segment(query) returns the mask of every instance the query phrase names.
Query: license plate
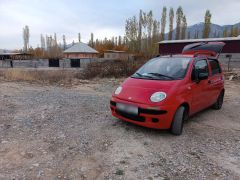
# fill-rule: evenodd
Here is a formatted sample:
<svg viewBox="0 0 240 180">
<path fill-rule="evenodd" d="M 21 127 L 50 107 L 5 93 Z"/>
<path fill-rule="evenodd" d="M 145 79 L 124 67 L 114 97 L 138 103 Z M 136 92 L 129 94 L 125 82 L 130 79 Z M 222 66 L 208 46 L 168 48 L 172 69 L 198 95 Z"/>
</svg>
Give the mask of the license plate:
<svg viewBox="0 0 240 180">
<path fill-rule="evenodd" d="M 134 115 L 138 115 L 138 107 L 130 105 L 123 104 L 121 103 L 117 103 L 116 106 L 117 110 L 119 110 L 119 111 Z"/>
</svg>

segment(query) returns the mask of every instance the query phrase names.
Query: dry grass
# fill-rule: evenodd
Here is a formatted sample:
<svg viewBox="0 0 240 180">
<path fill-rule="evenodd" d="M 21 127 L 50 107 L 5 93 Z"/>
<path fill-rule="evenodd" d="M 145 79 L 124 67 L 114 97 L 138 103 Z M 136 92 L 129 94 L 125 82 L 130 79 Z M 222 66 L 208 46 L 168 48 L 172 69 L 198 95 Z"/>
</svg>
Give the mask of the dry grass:
<svg viewBox="0 0 240 180">
<path fill-rule="evenodd" d="M 65 82 L 71 83 L 72 80 L 77 78 L 81 77 L 79 72 L 68 71 L 62 70 L 40 70 L 20 69 L 1 69 L 0 72 L 0 77 L 6 80 L 13 81 L 20 81 L 37 82 L 54 84 L 61 83 L 67 83 Z"/>
</svg>

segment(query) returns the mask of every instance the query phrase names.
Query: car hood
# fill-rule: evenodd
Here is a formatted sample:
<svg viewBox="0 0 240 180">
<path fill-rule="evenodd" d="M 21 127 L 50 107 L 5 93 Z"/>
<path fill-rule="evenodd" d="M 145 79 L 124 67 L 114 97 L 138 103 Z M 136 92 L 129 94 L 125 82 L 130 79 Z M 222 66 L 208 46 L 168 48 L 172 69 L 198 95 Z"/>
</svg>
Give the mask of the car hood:
<svg viewBox="0 0 240 180">
<path fill-rule="evenodd" d="M 116 96 L 118 97 L 117 98 L 124 100 L 130 101 L 138 103 L 155 104 L 157 104 L 150 101 L 150 98 L 153 93 L 161 91 L 166 93 L 167 95 L 171 94 L 175 87 L 179 84 L 181 80 L 174 80 L 170 81 L 158 80 L 138 79 L 134 78 L 127 78 L 122 85 L 122 90 L 120 94 Z M 165 100 L 161 101 L 164 102 Z"/>
</svg>

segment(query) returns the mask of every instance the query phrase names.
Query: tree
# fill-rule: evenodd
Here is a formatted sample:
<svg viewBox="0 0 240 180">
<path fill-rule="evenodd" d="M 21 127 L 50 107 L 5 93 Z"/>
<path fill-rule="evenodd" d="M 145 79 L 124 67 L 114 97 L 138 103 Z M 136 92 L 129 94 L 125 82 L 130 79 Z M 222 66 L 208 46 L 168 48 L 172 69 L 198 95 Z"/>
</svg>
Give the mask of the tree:
<svg viewBox="0 0 240 180">
<path fill-rule="evenodd" d="M 57 36 L 55 32 L 54 34 L 54 43 L 53 41 L 55 47 L 56 45 L 57 47 Z"/>
<path fill-rule="evenodd" d="M 95 34 L 91 33 L 90 45 L 93 49 L 94 45 L 94 35 Z"/>
<path fill-rule="evenodd" d="M 78 41 L 81 42 L 81 35 L 82 34 L 78 33 Z"/>
<path fill-rule="evenodd" d="M 164 40 L 165 31 L 166 25 L 166 20 L 167 8 L 165 7 L 163 7 L 161 21 L 161 32 L 160 39 L 163 40 Z"/>
<path fill-rule="evenodd" d="M 211 16 L 212 16 L 209 10 L 207 10 L 205 14 L 204 23 L 203 38 L 209 38 L 209 36 L 211 29 Z"/>
<path fill-rule="evenodd" d="M 40 38 L 41 42 L 41 49 L 44 50 L 45 50 L 45 39 L 43 35 L 41 34 Z"/>
<path fill-rule="evenodd" d="M 173 8 L 170 8 L 169 15 L 169 27 L 168 40 L 172 40 L 173 36 L 173 26 L 174 16 L 174 12 Z"/>
<path fill-rule="evenodd" d="M 180 32 L 181 34 L 181 24 L 183 16 L 183 10 L 181 6 L 179 6 L 176 12 L 176 40 L 180 39 L 180 34 L 181 36 Z"/>
<path fill-rule="evenodd" d="M 186 39 L 186 36 L 187 24 L 186 16 L 184 15 L 182 19 L 182 24 L 181 35 L 181 39 Z"/>
<path fill-rule="evenodd" d="M 66 42 L 66 38 L 64 34 L 63 37 L 63 49 L 65 50 L 67 47 Z"/>
<path fill-rule="evenodd" d="M 160 32 L 159 34 L 160 30 L 159 31 L 160 27 L 160 22 L 156 20 L 154 20 L 153 25 L 153 30 L 152 34 L 153 38 L 152 36 L 153 42 L 153 47 L 155 43 L 156 44 L 156 42 L 158 42 L 160 38 Z M 158 49 L 159 48 L 154 48 L 154 52 L 152 53 L 157 54 L 158 53 Z M 156 45 L 154 46 L 156 47 Z"/>
<path fill-rule="evenodd" d="M 121 46 L 122 44 L 122 37 L 120 35 L 118 38 L 118 46 Z"/>
<path fill-rule="evenodd" d="M 187 39 L 191 39 L 191 35 L 190 31 L 188 31 L 188 35 Z"/>
<path fill-rule="evenodd" d="M 148 15 L 147 13 L 147 27 L 148 35 L 147 40 L 148 38 L 147 49 L 150 50 L 151 49 L 152 41 L 152 36 L 153 22 L 153 15 L 152 11 L 149 11 Z"/>
<path fill-rule="evenodd" d="M 238 35 L 238 27 L 236 27 L 232 26 L 231 28 L 230 37 L 237 37 Z"/>
<path fill-rule="evenodd" d="M 126 37 L 127 39 L 125 40 L 130 42 L 128 44 L 130 51 L 135 52 L 136 52 L 137 48 L 138 31 L 138 24 L 136 16 L 131 17 L 133 18 L 128 18 L 126 21 L 125 30 Z"/>
<path fill-rule="evenodd" d="M 228 37 L 228 30 L 226 26 L 223 32 L 223 37 Z"/>
<path fill-rule="evenodd" d="M 213 36 L 213 38 L 217 38 L 217 31 L 215 29 Z"/>
<path fill-rule="evenodd" d="M 29 38 L 30 36 L 29 31 L 29 27 L 26 25 L 23 29 L 23 34 L 24 48 L 23 47 L 25 53 L 26 51 L 27 53 L 29 46 Z"/>
<path fill-rule="evenodd" d="M 142 48 L 142 33 L 143 19 L 142 10 L 140 10 L 139 14 L 138 29 L 138 52 L 140 52 Z"/>
<path fill-rule="evenodd" d="M 199 34 L 198 30 L 195 30 L 194 39 L 198 39 L 199 35 Z"/>
</svg>

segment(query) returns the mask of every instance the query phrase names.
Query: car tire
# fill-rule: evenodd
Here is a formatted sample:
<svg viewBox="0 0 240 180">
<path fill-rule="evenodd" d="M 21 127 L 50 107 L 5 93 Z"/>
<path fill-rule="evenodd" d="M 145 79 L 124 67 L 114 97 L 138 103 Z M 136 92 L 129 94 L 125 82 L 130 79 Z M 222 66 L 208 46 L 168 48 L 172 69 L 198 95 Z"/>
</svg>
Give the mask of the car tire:
<svg viewBox="0 0 240 180">
<path fill-rule="evenodd" d="M 218 97 L 217 101 L 215 103 L 212 107 L 213 109 L 218 110 L 222 108 L 223 101 L 224 97 L 224 92 L 221 92 L 219 96 Z"/>
<path fill-rule="evenodd" d="M 183 124 L 183 123 L 186 118 L 185 118 L 187 115 L 185 111 L 185 107 L 184 106 L 180 106 L 177 110 L 174 116 L 171 127 L 171 133 L 175 135 L 180 135 L 182 134 Z"/>
</svg>

